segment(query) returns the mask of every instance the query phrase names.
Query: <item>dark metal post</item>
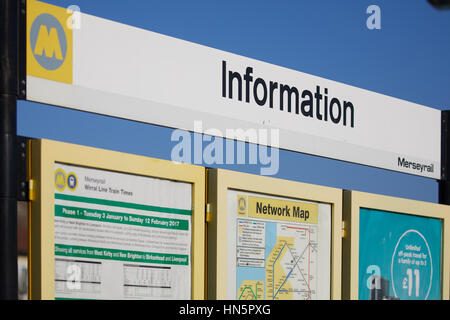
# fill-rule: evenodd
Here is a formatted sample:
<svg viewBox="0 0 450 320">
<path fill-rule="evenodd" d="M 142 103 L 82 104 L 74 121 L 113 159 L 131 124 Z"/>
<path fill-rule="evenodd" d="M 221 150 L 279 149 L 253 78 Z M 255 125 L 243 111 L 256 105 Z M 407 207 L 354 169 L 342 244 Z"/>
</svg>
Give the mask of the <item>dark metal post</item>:
<svg viewBox="0 0 450 320">
<path fill-rule="evenodd" d="M 17 100 L 19 96 L 19 28 L 20 0 L 0 0 L 0 299 L 18 299 L 17 245 L 17 176 L 16 161 L 17 119 Z"/>
<path fill-rule="evenodd" d="M 441 176 L 441 180 L 439 180 L 439 203 L 450 205 L 450 110 L 442 111 L 441 120 Z"/>
<path fill-rule="evenodd" d="M 437 9 L 450 9 L 450 0 L 429 0 L 427 1 Z"/>
</svg>

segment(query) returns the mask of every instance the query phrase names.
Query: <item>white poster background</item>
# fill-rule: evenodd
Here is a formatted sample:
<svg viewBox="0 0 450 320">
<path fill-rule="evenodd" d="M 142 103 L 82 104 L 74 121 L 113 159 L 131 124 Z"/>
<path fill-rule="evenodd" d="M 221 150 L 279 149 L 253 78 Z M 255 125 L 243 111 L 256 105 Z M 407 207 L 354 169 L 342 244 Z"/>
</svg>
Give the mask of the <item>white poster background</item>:
<svg viewBox="0 0 450 320">
<path fill-rule="evenodd" d="M 92 203 L 89 199 L 107 200 L 116 202 L 186 210 L 192 210 L 192 186 L 186 183 L 122 173 L 55 163 L 55 172 L 62 169 L 67 179 L 66 186 L 62 191 L 55 189 L 55 206 L 74 207 L 100 213 L 108 212 L 137 215 L 143 219 L 150 217 L 181 220 L 188 225 L 188 230 L 181 230 L 72 218 L 55 216 L 55 244 L 132 251 L 188 256 L 188 265 L 139 262 L 97 258 L 75 257 L 55 255 L 55 279 L 61 278 L 55 284 L 55 298 L 109 299 L 191 299 L 191 262 L 192 216 L 165 212 L 161 212 L 116 205 Z M 64 280 L 75 274 L 69 268 L 75 264 L 90 274 L 81 274 L 81 280 L 92 281 L 96 283 L 82 283 L 81 288 L 77 288 Z M 70 189 L 67 184 L 70 175 L 75 175 L 78 184 L 74 190 Z M 110 189 L 127 191 L 127 193 L 111 193 Z M 69 196 L 73 198 L 62 199 L 57 195 Z M 78 264 L 78 260 L 86 261 Z M 89 189 L 85 186 L 95 187 Z M 131 282 L 125 278 L 131 278 Z"/>
</svg>

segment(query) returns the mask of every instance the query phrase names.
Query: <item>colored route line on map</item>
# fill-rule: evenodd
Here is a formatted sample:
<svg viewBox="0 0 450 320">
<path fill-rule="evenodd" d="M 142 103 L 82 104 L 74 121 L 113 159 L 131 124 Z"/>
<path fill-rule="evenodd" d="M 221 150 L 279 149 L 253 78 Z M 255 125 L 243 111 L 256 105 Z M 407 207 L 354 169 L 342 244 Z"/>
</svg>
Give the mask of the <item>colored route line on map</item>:
<svg viewBox="0 0 450 320">
<path fill-rule="evenodd" d="M 287 290 L 282 290 L 283 286 L 289 279 L 292 274 L 293 270 L 297 267 L 299 272 L 303 279 L 307 287 L 308 299 L 310 298 L 310 291 L 311 293 L 309 281 L 310 277 L 309 272 L 309 264 L 308 267 L 308 280 L 305 279 L 305 276 L 301 270 L 298 266 L 299 261 L 303 256 L 308 248 L 311 248 L 310 231 L 309 229 L 301 228 L 295 228 L 300 229 L 307 230 L 309 234 L 309 238 L 307 246 L 304 249 L 301 255 L 296 259 L 296 258 L 288 244 L 287 241 L 284 241 L 284 244 L 274 261 L 272 265 L 273 275 L 275 275 L 275 265 L 277 261 L 282 254 L 284 249 L 286 248 L 292 257 L 295 262 L 276 292 L 275 291 L 275 282 L 273 279 L 272 286 L 273 299 L 275 299 L 279 292 L 284 292 Z M 308 252 L 308 262 L 310 259 L 310 249 Z"/>
<path fill-rule="evenodd" d="M 238 300 L 263 300 L 264 298 L 264 281 L 256 280 L 244 280 L 241 284 L 241 285 L 238 291 Z"/>
<path fill-rule="evenodd" d="M 239 296 L 239 300 L 241 300 L 241 299 L 244 294 L 246 290 L 250 290 L 250 291 L 252 295 L 255 300 L 258 300 L 256 295 L 252 288 L 249 286 L 247 286 L 243 288 L 242 291 L 241 295 Z M 256 282 L 256 293 L 258 290 L 258 285 Z"/>
</svg>

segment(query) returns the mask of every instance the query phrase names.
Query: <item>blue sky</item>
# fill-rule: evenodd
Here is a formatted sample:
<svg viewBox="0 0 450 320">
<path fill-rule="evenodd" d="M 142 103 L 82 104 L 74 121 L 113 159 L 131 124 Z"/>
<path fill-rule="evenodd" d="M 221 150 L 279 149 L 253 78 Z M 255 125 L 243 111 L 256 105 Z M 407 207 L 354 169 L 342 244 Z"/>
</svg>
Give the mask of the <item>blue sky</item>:
<svg viewBox="0 0 450 320">
<path fill-rule="evenodd" d="M 368 1 L 362 0 L 324 0 L 320 1 L 292 0 L 265 1 L 209 0 L 196 1 L 172 0 L 159 1 L 147 0 L 110 1 L 102 0 L 45 0 L 62 7 L 77 4 L 83 12 L 230 52 L 275 64 L 442 110 L 450 108 L 450 10 L 438 11 L 425 0 Z M 169 160 L 174 143 L 170 139 L 172 129 L 21 101 L 18 107 L 18 134 L 38 138 L 45 138 L 144 155 Z M 435 180 L 382 170 L 286 151 L 280 151 L 280 169 L 276 177 L 316 184 L 435 202 L 438 200 L 438 186 Z M 366 8 L 374 3 L 381 8 L 381 30 L 369 30 L 366 26 Z M 258 173 L 260 169 L 254 165 L 222 166 L 230 170 Z"/>
</svg>

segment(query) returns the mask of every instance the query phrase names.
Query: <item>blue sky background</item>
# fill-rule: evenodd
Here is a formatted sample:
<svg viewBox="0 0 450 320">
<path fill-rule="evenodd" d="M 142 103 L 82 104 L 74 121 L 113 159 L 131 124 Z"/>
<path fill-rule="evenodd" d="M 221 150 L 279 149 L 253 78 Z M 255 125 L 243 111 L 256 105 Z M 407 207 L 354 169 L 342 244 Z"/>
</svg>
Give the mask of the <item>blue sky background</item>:
<svg viewBox="0 0 450 320">
<path fill-rule="evenodd" d="M 79 6 L 82 12 L 109 19 L 230 52 L 286 67 L 442 110 L 450 108 L 450 10 L 438 11 L 425 0 L 366 1 L 362 0 L 308 0 L 247 1 L 227 0 L 167 0 L 163 1 L 145 0 L 110 1 L 104 0 L 46 0 L 46 2 L 65 7 L 74 4 Z M 20 100 L 18 107 L 18 135 L 51 139 L 165 159 L 169 159 L 175 143 L 170 140 L 172 129 L 38 104 Z M 316 184 L 434 202 L 438 202 L 438 186 L 435 180 L 413 176 L 286 151 L 280 151 L 280 169 L 276 177 Z M 369 30 L 366 26 L 366 8 L 374 3 L 381 8 L 381 30 Z M 221 168 L 259 174 L 259 167 L 255 165 L 221 166 Z"/>
</svg>

